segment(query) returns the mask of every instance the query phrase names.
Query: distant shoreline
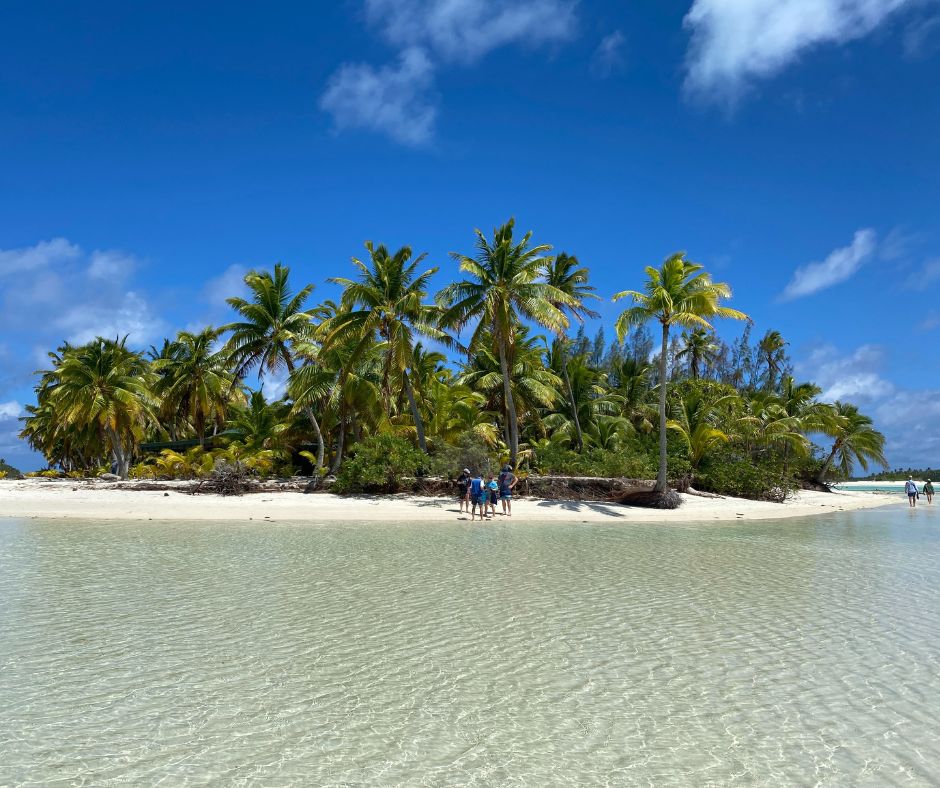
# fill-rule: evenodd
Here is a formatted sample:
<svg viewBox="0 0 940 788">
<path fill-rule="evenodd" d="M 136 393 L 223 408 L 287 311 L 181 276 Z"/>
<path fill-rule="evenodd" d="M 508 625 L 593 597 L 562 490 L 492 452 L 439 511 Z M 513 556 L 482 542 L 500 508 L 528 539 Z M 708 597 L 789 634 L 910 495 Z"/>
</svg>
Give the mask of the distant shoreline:
<svg viewBox="0 0 940 788">
<path fill-rule="evenodd" d="M 157 521 L 307 522 L 312 523 L 369 521 L 376 522 L 451 522 L 460 519 L 455 497 L 422 497 L 411 495 L 343 497 L 327 493 L 308 495 L 295 491 L 254 493 L 236 498 L 204 494 L 194 496 L 185 492 L 121 489 L 122 483 L 36 479 L 0 480 L 0 516 L 56 520 Z M 662 511 L 598 502 L 521 498 L 513 501 L 513 517 L 497 514 L 493 522 L 628 522 L 681 523 L 770 520 L 906 504 L 897 496 L 857 491 L 838 491 L 831 493 L 800 491 L 783 504 L 726 497 L 711 498 L 683 495 L 683 504 L 678 510 Z"/>
</svg>

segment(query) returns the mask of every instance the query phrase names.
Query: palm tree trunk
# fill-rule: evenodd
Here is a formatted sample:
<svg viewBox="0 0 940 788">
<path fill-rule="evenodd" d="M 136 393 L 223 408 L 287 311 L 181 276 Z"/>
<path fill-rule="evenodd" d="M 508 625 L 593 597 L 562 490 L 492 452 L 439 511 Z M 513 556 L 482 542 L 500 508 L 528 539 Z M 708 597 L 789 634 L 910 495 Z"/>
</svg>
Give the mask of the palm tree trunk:
<svg viewBox="0 0 940 788">
<path fill-rule="evenodd" d="M 580 453 L 583 449 L 583 434 L 579 418 L 578 411 L 568 370 L 566 355 L 563 348 L 559 344 L 559 351 L 561 358 L 561 363 L 573 419 L 576 435 L 576 450 Z"/>
<path fill-rule="evenodd" d="M 309 491 L 318 485 L 320 473 L 324 464 L 324 442 L 322 433 L 312 407 L 308 405 L 303 410 L 313 428 L 317 444 L 317 461 L 312 480 L 307 486 L 307 491 Z M 284 356 L 289 375 L 294 372 L 295 367 L 293 361 L 288 354 Z"/>
<path fill-rule="evenodd" d="M 662 347 L 659 368 L 660 375 L 659 408 L 660 421 L 659 450 L 659 467 L 654 492 L 665 492 L 667 484 L 667 435 L 666 430 L 667 358 L 669 331 L 669 323 L 662 323 Z"/>
<path fill-rule="evenodd" d="M 511 391 L 509 365 L 507 359 L 505 346 L 502 341 L 498 341 L 501 372 L 503 378 L 504 398 L 509 429 L 510 445 L 510 463 L 515 467 L 518 451 L 518 427 L 517 416 Z"/>
<path fill-rule="evenodd" d="M 825 484 L 825 478 L 828 473 L 839 448 L 839 442 L 837 439 L 833 445 L 832 449 L 819 473 L 816 478 L 816 482 L 820 484 Z"/>
<path fill-rule="evenodd" d="M 407 371 L 403 371 L 403 379 L 405 390 L 416 427 L 418 444 L 422 452 L 427 453 L 427 448 L 423 421 L 419 412 L 411 383 Z"/>
<path fill-rule="evenodd" d="M 116 467 L 116 471 L 117 475 L 126 480 L 129 472 L 129 452 L 126 452 L 119 436 L 113 428 L 109 427 L 107 430 L 108 436 L 111 441 Z"/>
<path fill-rule="evenodd" d="M 336 453 L 330 471 L 331 476 L 338 473 L 343 458 L 345 443 L 346 420 L 345 413 L 345 405 L 341 410 L 340 414 Z"/>
</svg>

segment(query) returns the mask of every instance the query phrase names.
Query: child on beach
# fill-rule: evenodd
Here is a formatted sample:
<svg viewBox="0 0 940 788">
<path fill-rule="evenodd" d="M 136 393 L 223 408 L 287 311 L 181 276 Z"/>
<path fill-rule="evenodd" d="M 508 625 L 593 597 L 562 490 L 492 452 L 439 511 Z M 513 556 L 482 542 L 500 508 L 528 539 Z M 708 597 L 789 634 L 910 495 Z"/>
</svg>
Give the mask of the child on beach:
<svg viewBox="0 0 940 788">
<path fill-rule="evenodd" d="M 488 474 L 487 488 L 488 494 L 488 502 L 492 517 L 495 517 L 496 511 L 496 504 L 498 500 L 498 484 L 494 478 L 493 474 Z"/>
</svg>

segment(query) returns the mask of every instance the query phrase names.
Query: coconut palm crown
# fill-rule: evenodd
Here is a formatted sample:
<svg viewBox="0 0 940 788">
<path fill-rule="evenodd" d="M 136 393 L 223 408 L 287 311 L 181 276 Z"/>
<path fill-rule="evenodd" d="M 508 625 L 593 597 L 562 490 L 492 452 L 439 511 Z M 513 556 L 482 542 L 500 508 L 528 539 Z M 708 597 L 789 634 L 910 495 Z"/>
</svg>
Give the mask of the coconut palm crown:
<svg viewBox="0 0 940 788">
<path fill-rule="evenodd" d="M 666 413 L 667 357 L 670 328 L 674 325 L 691 329 L 697 328 L 712 329 L 710 319 L 717 317 L 743 320 L 748 318 L 743 312 L 721 305 L 721 299 L 731 298 L 731 289 L 726 283 L 715 283 L 701 265 L 688 261 L 684 252 L 679 252 L 668 257 L 659 269 L 648 265 L 645 269 L 647 278 L 642 292 L 627 290 L 613 295 L 614 302 L 627 297 L 634 303 L 620 315 L 616 322 L 617 336 L 623 341 L 630 329 L 655 319 L 661 324 L 662 340 L 660 359 L 659 406 L 660 414 L 659 451 L 659 466 L 655 488 L 656 492 L 665 492 L 667 482 L 667 417 Z"/>
<path fill-rule="evenodd" d="M 512 394 L 510 378 L 513 353 L 521 320 L 528 320 L 556 333 L 566 329 L 570 321 L 560 306 L 579 307 L 576 299 L 545 281 L 549 245 L 531 245 L 532 232 L 527 232 L 519 242 L 514 239 L 514 218 L 495 230 L 491 241 L 477 228 L 476 254 L 472 257 L 455 252 L 451 254 L 468 278 L 445 287 L 437 296 L 444 311 L 441 319 L 442 325 L 461 329 L 474 320 L 478 321 L 468 346 L 471 353 L 488 339 L 493 343 L 493 353 L 499 358 L 509 439 L 510 461 L 515 464 L 519 448 L 518 416 Z"/>
</svg>

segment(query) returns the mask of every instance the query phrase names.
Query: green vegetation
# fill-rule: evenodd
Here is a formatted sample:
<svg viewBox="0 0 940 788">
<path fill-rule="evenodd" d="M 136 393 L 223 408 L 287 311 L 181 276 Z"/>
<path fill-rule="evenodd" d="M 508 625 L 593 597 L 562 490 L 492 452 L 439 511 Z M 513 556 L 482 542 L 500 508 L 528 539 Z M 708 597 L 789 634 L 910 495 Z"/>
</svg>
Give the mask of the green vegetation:
<svg viewBox="0 0 940 788">
<path fill-rule="evenodd" d="M 22 472 L 5 461 L 4 459 L 0 458 L 0 479 L 4 479 L 8 478 L 13 479 L 18 479 L 23 476 Z"/>
<path fill-rule="evenodd" d="M 749 320 L 740 339 L 729 345 L 713 332 L 713 318 L 746 319 L 725 304 L 732 292 L 680 253 L 670 256 L 659 268 L 647 267 L 643 289 L 616 294 L 632 302 L 616 322 L 618 338 L 608 346 L 601 329 L 591 341 L 583 326 L 598 298 L 579 259 L 533 242 L 531 232 L 516 239 L 512 220 L 488 236 L 477 231 L 475 255 L 452 254 L 462 278 L 432 295 L 429 282 L 438 269 L 422 265 L 426 256 L 367 242 L 368 257 L 353 260 L 352 275 L 330 280 L 343 288 L 338 302 L 309 303 L 314 285 L 297 286 L 285 265 L 247 274 L 248 297 L 228 299 L 235 318 L 229 325 L 180 334 L 145 352 L 116 339 L 98 338 L 82 346 L 63 345 L 50 355 L 49 368 L 39 373 L 35 404 L 28 407 L 21 436 L 49 460 L 48 475 L 91 476 L 112 470 L 124 478 L 208 478 L 224 467 L 255 476 L 310 474 L 313 486 L 326 473 L 337 475 L 336 489 L 347 492 L 396 491 L 405 477 L 457 474 L 463 466 L 486 472 L 512 461 L 519 473 L 656 478 L 660 491 L 672 484 L 754 497 L 779 498 L 802 481 L 846 476 L 854 465 L 883 464 L 883 438 L 853 405 L 821 402 L 815 384 L 794 381 L 784 337 L 772 330 L 753 343 Z M 272 375 L 287 382 L 283 397 L 266 399 L 263 386 Z M 662 331 L 657 351 L 647 325 L 655 321 Z M 257 374 L 261 388 L 248 387 Z"/>
<path fill-rule="evenodd" d="M 906 481 L 910 476 L 919 481 L 928 479 L 932 480 L 936 480 L 940 479 L 940 471 L 928 467 L 927 469 L 898 468 L 886 471 L 870 474 L 864 477 L 852 477 L 851 481 Z"/>
</svg>

